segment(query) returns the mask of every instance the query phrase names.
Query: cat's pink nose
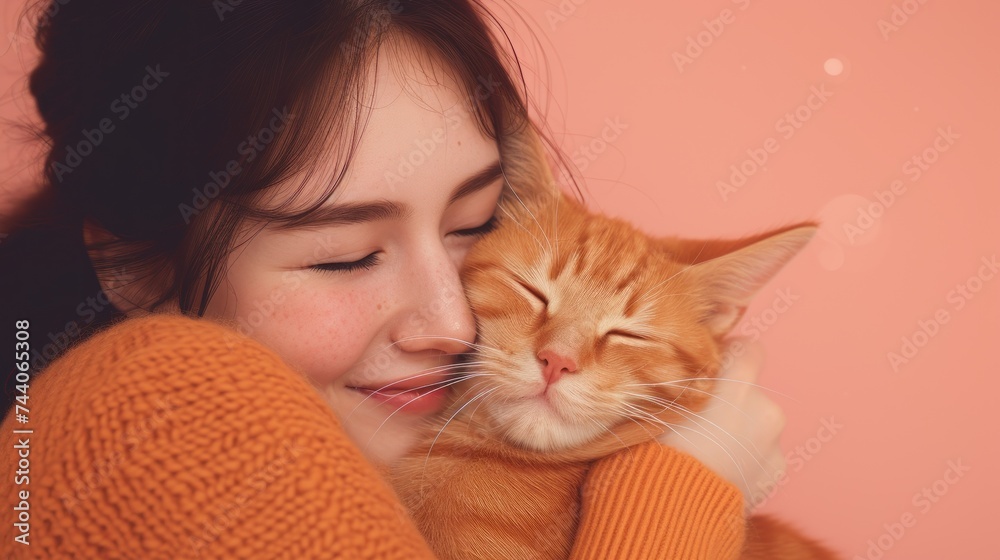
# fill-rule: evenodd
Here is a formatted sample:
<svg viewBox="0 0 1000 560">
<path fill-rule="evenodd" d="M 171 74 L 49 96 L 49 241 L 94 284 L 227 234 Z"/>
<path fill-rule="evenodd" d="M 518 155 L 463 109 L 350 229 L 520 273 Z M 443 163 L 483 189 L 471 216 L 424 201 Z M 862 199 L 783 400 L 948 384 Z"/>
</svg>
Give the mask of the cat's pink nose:
<svg viewBox="0 0 1000 560">
<path fill-rule="evenodd" d="M 574 360 L 568 357 L 559 354 L 552 350 L 544 349 L 539 352 L 537 356 L 543 363 L 543 377 L 547 382 L 550 385 L 556 382 L 566 373 L 575 373 L 577 370 L 577 366 Z"/>
</svg>

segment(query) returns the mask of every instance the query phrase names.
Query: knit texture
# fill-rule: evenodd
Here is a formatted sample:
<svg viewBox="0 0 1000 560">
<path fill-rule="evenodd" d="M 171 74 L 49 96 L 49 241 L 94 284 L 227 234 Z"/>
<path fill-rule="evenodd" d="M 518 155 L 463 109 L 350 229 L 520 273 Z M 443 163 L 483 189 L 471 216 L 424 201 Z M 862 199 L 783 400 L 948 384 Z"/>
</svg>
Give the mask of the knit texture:
<svg viewBox="0 0 1000 560">
<path fill-rule="evenodd" d="M 430 559 L 434 557 L 390 489 L 341 428 L 339 421 L 310 384 L 267 347 L 220 324 L 173 314 L 158 314 L 120 321 L 71 349 L 31 380 L 28 424 L 17 423 L 12 410 L 0 427 L 0 441 L 5 459 L 0 464 L 1 503 L 9 521 L 22 489 L 30 491 L 30 546 L 14 542 L 19 532 L 10 521 L 0 523 L 0 548 L 8 558 L 161 558 Z M 651 441 L 595 463 L 583 492 L 583 516 L 572 559 L 736 558 L 744 537 L 742 494 L 691 457 Z M 29 437 L 30 484 L 15 486 L 16 444 Z M 32 429 L 33 434 L 13 434 L 17 429 Z"/>
<path fill-rule="evenodd" d="M 589 473 L 583 491 L 582 515 L 572 556 L 573 560 L 646 559 L 719 560 L 739 558 L 745 536 L 744 500 L 736 487 L 724 481 L 691 456 L 651 441 L 598 461 Z"/>
</svg>

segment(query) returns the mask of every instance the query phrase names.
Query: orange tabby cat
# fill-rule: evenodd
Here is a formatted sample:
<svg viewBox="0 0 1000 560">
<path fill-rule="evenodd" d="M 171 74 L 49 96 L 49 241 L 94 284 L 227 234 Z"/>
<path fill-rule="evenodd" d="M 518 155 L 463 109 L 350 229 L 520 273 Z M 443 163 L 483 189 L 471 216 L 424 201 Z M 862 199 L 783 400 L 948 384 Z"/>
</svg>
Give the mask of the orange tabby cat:
<svg viewBox="0 0 1000 560">
<path fill-rule="evenodd" d="M 461 274 L 479 327 L 476 351 L 461 368 L 466 374 L 445 417 L 429 428 L 426 440 L 392 468 L 389 480 L 440 559 L 567 559 L 578 521 L 579 493 L 590 461 L 650 439 L 686 417 L 680 411 L 698 411 L 707 399 L 721 362 L 720 343 L 740 318 L 755 292 L 806 244 L 817 228 L 811 222 L 729 242 L 652 238 L 621 220 L 591 214 L 568 196 L 556 195 L 534 206 L 531 213 L 513 214 L 472 249 Z M 774 519 L 751 517 L 743 559 L 837 558 L 832 554 Z"/>
</svg>

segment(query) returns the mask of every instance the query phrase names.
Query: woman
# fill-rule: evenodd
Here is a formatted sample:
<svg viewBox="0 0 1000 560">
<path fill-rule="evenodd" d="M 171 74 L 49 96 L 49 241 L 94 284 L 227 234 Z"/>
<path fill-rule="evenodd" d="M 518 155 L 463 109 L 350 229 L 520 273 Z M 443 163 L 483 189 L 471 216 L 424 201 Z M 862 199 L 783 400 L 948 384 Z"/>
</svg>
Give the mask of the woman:
<svg viewBox="0 0 1000 560">
<path fill-rule="evenodd" d="M 480 5 L 457 1 L 383 2 L 95 1 L 45 4 L 37 35 L 43 58 L 29 80 L 52 145 L 46 163 L 46 187 L 25 211 L 18 232 L 2 246 L 5 266 L 17 262 L 25 274 L 5 275 L 3 288 L 19 319 L 30 321 L 32 372 L 28 422 L 6 415 L 3 445 L 31 440 L 30 482 L 5 492 L 25 522 L 3 529 L 4 542 L 34 540 L 14 547 L 15 557 L 162 557 L 431 558 L 430 553 L 375 468 L 403 455 L 414 441 L 416 418 L 440 412 L 449 364 L 475 339 L 475 326 L 457 274 L 470 246 L 494 226 L 503 206 L 547 187 L 549 174 L 527 108 L 488 30 L 495 22 Z M 781 427 L 769 402 L 753 391 L 727 389 L 726 402 L 771 422 L 724 424 L 734 437 L 748 436 L 757 454 L 719 460 L 703 441 L 672 441 L 709 464 L 654 442 L 597 462 L 590 473 L 574 558 L 644 557 L 734 557 L 742 541 L 743 488 L 772 474 L 754 463 L 781 464 L 775 437 Z M 403 379 L 421 398 L 375 391 Z M 730 373 L 752 381 L 757 366 L 743 360 Z M 3 480 L 15 480 L 13 461 L 6 461 Z"/>
</svg>

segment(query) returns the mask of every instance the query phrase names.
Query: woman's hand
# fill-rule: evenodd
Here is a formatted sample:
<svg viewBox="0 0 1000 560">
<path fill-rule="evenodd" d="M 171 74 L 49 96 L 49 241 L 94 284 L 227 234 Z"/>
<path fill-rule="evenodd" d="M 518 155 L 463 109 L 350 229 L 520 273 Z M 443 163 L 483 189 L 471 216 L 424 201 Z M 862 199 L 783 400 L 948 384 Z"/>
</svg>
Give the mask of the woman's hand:
<svg viewBox="0 0 1000 560">
<path fill-rule="evenodd" d="M 762 501 L 786 465 L 778 442 L 785 423 L 783 412 L 756 384 L 763 359 L 763 350 L 759 344 L 749 344 L 745 341 L 735 340 L 729 343 L 724 351 L 723 365 L 712 397 L 697 417 L 688 419 L 659 437 L 659 441 L 693 456 L 719 475 L 734 484 L 743 492 L 748 511 Z"/>
</svg>

